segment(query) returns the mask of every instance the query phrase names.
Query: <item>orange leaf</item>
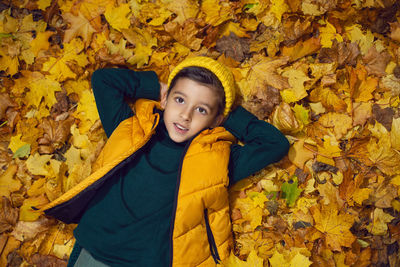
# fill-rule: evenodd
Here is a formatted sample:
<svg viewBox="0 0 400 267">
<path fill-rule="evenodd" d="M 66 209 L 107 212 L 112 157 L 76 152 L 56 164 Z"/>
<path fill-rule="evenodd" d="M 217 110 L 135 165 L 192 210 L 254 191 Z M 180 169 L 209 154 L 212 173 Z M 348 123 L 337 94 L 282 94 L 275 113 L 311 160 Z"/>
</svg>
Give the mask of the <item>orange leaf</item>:
<svg viewBox="0 0 400 267">
<path fill-rule="evenodd" d="M 329 206 L 324 205 L 311 207 L 310 210 L 315 221 L 315 228 L 324 234 L 326 244 L 334 251 L 340 251 L 343 249 L 340 247 L 351 247 L 351 245 L 356 239 L 350 231 L 350 229 L 353 224 L 354 220 L 354 216 L 344 213 L 339 212 L 335 205 L 330 204 Z"/>
</svg>

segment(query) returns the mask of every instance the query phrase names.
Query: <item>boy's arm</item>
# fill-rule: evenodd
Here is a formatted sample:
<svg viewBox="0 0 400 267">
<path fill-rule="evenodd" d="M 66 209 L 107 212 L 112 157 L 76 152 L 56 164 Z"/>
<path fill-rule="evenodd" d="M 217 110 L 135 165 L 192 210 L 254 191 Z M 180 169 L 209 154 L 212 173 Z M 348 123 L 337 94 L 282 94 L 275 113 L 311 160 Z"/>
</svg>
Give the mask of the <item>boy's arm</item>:
<svg viewBox="0 0 400 267">
<path fill-rule="evenodd" d="M 253 174 L 270 164 L 278 161 L 284 157 L 287 153 L 289 148 L 289 143 L 285 136 L 276 128 L 272 125 L 264 121 L 260 120 L 242 107 L 240 106 L 232 111 L 225 122 L 223 126 L 237 138 L 245 144 L 242 146 L 237 144 L 231 145 L 231 156 L 229 164 L 229 169 L 230 185 Z"/>
<path fill-rule="evenodd" d="M 135 99 L 144 98 L 156 100 L 159 99 L 160 90 L 160 86 L 157 75 L 151 71 L 137 72 L 127 69 L 121 69 L 111 68 L 109 69 L 99 69 L 94 72 L 92 76 L 91 81 L 96 103 L 100 118 L 107 136 L 108 138 L 119 124 L 119 123 L 133 115 L 132 111 L 125 99 L 126 97 Z"/>
</svg>

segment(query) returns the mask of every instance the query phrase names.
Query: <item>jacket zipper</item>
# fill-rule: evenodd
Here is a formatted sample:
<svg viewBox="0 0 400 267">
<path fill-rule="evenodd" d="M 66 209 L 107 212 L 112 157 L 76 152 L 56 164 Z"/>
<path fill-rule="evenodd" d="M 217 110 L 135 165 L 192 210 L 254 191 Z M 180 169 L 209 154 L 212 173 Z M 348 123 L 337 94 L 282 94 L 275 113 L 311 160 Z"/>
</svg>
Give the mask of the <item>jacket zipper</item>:
<svg viewBox="0 0 400 267">
<path fill-rule="evenodd" d="M 181 158 L 179 167 L 175 193 L 173 207 L 171 219 L 170 234 L 170 262 L 169 266 L 173 267 L 172 266 L 173 262 L 173 237 L 174 225 L 176 214 L 177 205 L 179 189 L 180 185 L 181 177 L 183 162 L 185 156 L 190 145 L 194 139 L 201 131 L 199 133 L 194 136 L 190 139 L 188 141 L 184 148 Z"/>
<path fill-rule="evenodd" d="M 205 223 L 207 234 L 208 239 L 210 247 L 211 254 L 216 264 L 219 264 L 221 260 L 219 256 L 219 255 L 215 241 L 214 236 L 211 229 L 209 221 L 208 212 L 208 208 L 204 209 L 204 213 Z"/>
</svg>

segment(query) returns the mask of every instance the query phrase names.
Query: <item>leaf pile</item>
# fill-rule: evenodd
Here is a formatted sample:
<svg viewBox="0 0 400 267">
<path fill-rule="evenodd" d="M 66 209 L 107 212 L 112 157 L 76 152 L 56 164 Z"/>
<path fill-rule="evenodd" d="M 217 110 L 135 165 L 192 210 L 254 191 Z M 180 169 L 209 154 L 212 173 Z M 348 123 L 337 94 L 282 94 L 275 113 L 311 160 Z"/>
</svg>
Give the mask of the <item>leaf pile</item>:
<svg viewBox="0 0 400 267">
<path fill-rule="evenodd" d="M 140 70 L 155 70 L 162 81 L 166 81 L 170 71 L 186 56 L 205 55 L 215 58 L 230 67 L 237 81 L 241 104 L 260 118 L 272 123 L 284 133 L 291 142 L 289 154 L 283 160 L 236 184 L 231 190 L 231 206 L 235 245 L 234 252 L 225 264 L 234 266 L 399 266 L 400 216 L 400 98 L 400 4 L 394 0 L 323 0 L 271 0 L 267 1 L 189 0 L 120 0 L 44 0 L 32 1 L 12 0 L 0 3 L 0 194 L 2 198 L 0 214 L 0 266 L 65 266 L 73 245 L 72 225 L 66 225 L 36 213 L 29 207 L 42 205 L 58 197 L 90 174 L 94 162 L 106 139 L 100 123 L 89 81 L 92 71 L 107 66 L 123 66 Z"/>
</svg>

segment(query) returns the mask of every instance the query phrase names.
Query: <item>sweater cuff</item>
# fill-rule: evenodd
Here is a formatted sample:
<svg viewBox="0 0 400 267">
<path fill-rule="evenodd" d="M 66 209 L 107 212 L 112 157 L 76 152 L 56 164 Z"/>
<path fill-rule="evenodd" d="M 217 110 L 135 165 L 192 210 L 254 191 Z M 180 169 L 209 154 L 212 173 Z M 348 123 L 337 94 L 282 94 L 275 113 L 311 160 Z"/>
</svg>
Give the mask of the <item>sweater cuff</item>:
<svg viewBox="0 0 400 267">
<path fill-rule="evenodd" d="M 137 94 L 136 98 L 142 98 L 154 100 L 159 100 L 160 96 L 160 85 L 159 83 L 157 74 L 153 71 L 145 71 L 141 72 L 140 88 L 141 89 L 137 90 L 138 96 Z"/>
<path fill-rule="evenodd" d="M 254 115 L 245 109 L 241 106 L 239 106 L 229 114 L 227 119 L 223 125 L 223 126 L 237 138 L 240 140 L 246 135 L 247 129 L 248 126 L 251 121 L 255 119 L 258 120 Z"/>
</svg>

